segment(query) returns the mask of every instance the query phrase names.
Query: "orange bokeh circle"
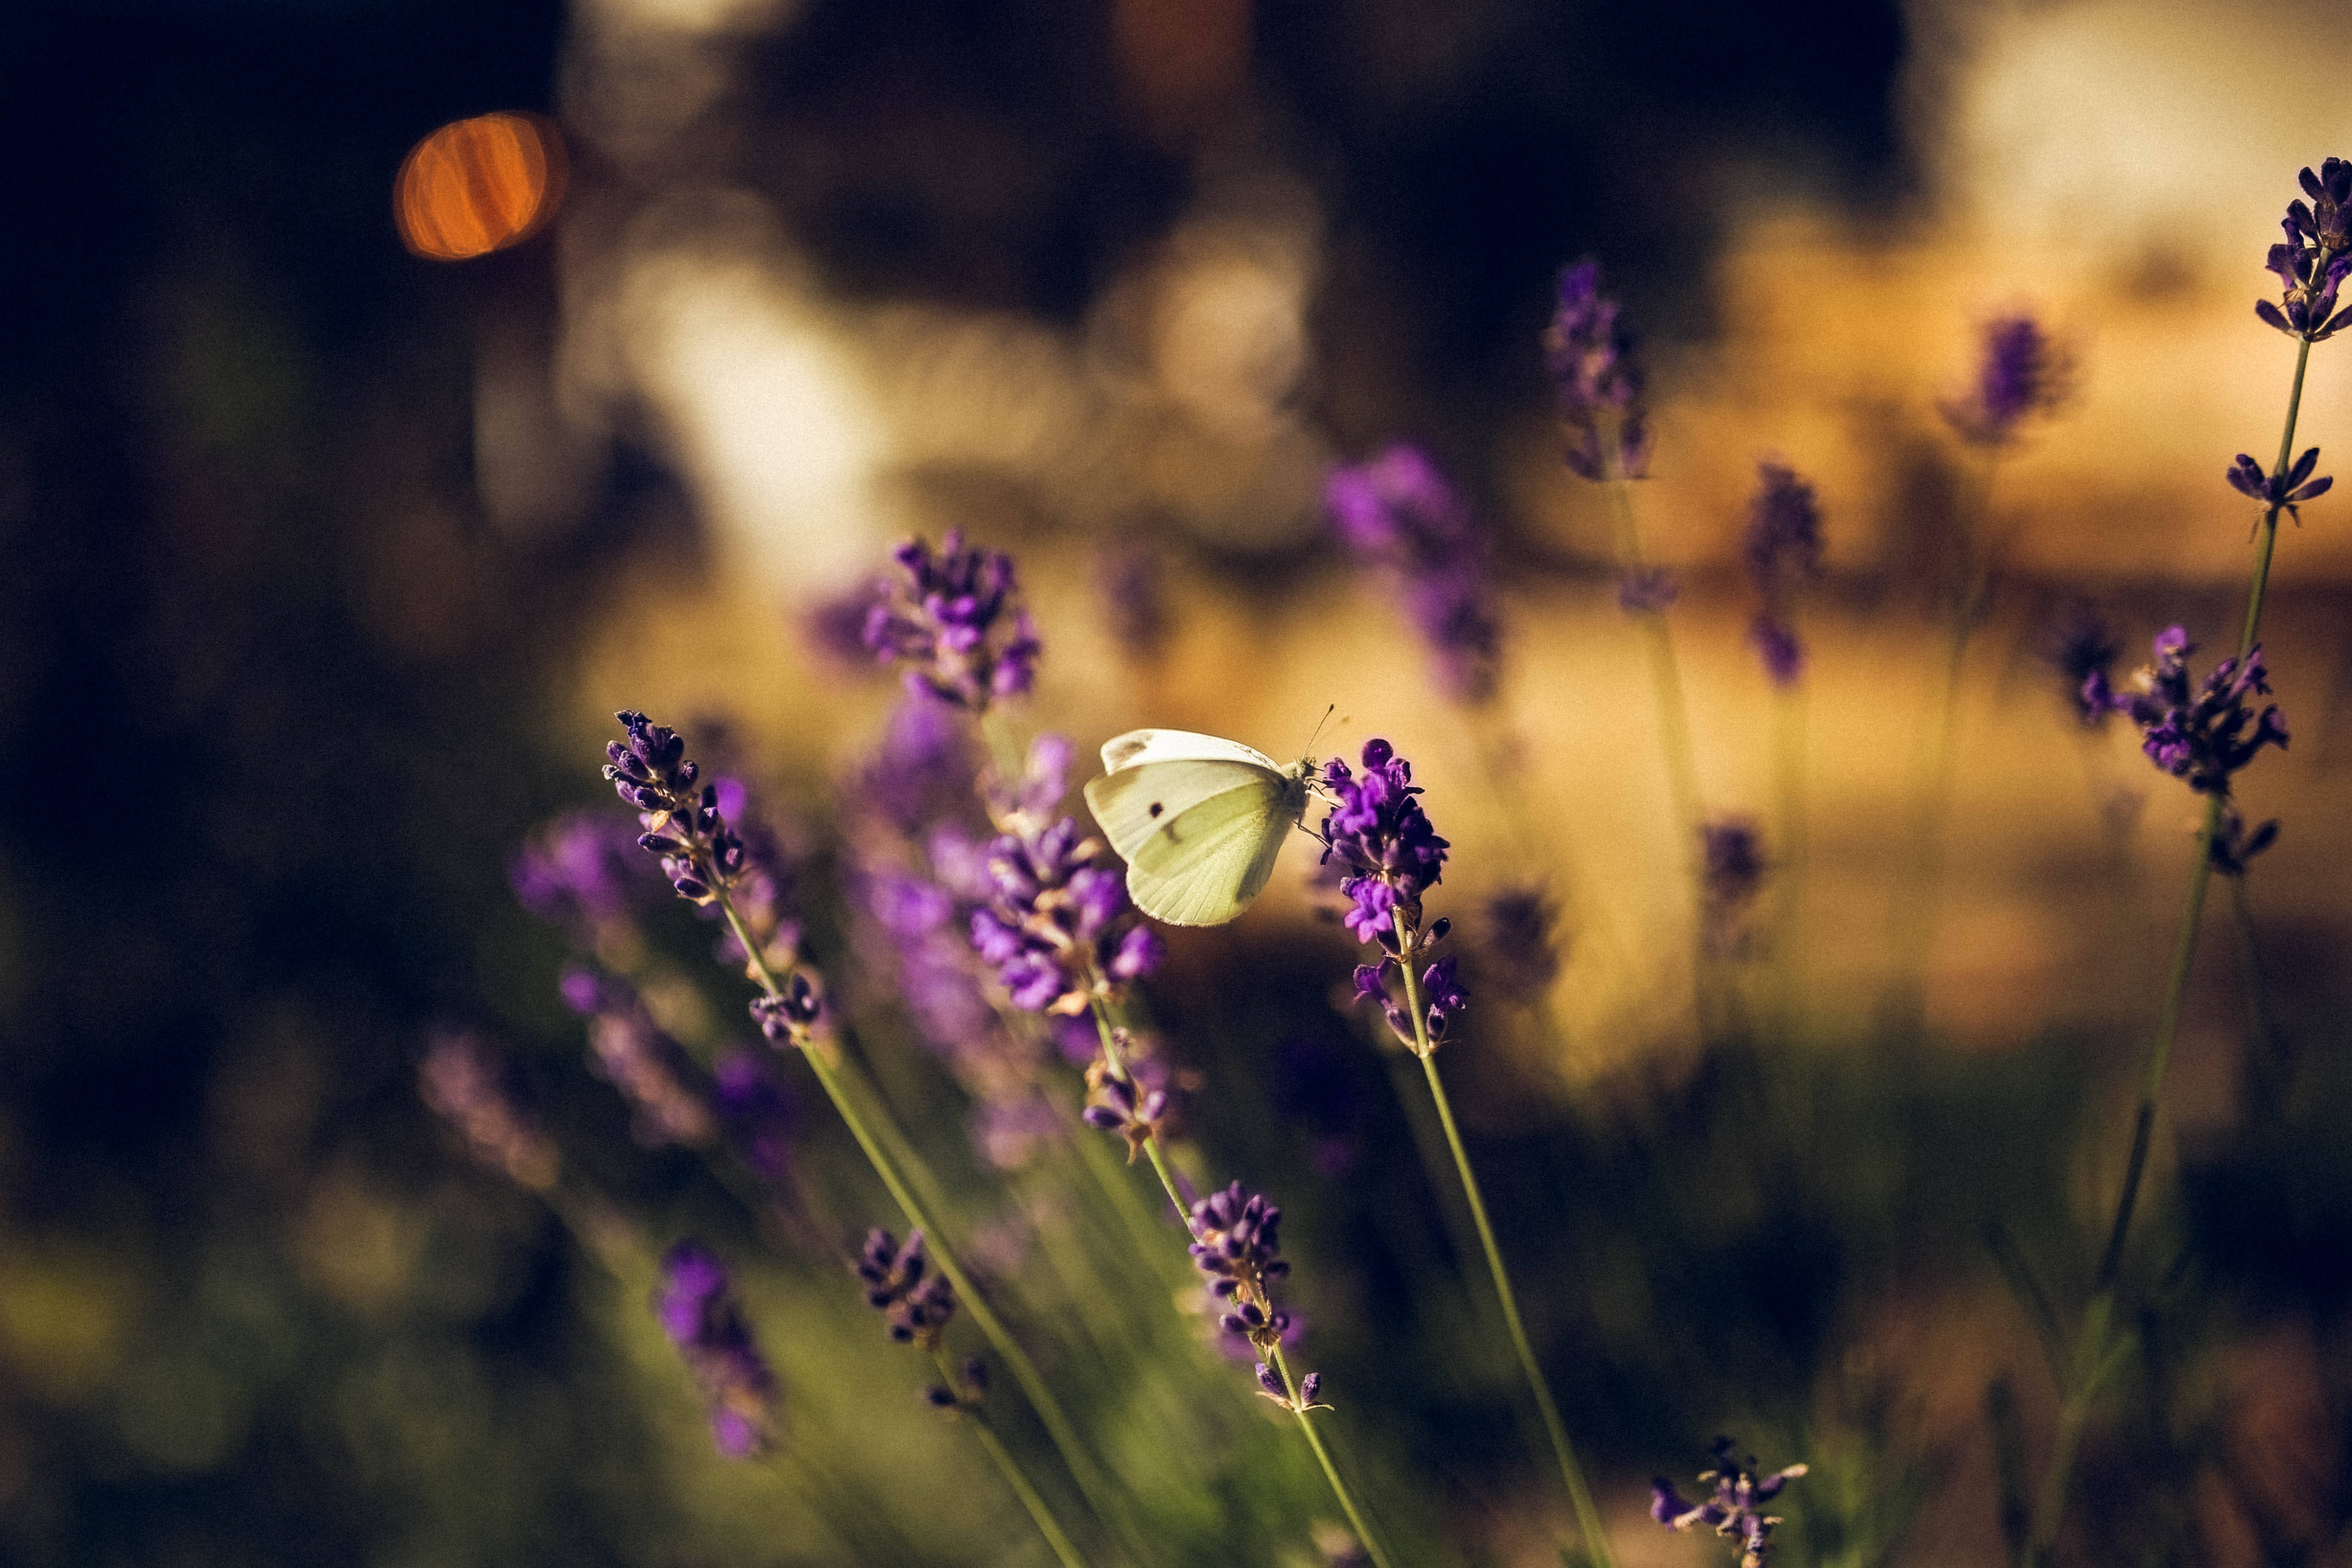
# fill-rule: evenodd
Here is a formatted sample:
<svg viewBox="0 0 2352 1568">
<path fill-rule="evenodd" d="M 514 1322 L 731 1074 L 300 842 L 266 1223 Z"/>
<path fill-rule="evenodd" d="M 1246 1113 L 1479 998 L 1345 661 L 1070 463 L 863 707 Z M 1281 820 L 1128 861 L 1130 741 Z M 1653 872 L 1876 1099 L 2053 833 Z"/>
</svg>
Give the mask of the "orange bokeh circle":
<svg viewBox="0 0 2352 1568">
<path fill-rule="evenodd" d="M 458 260 L 484 255 L 522 242 L 541 228 L 562 203 L 566 159 L 556 125 L 541 116 L 520 112 L 498 112 L 450 122 L 424 138 L 404 158 L 394 183 L 394 216 L 403 241 L 413 253 L 434 259 Z"/>
</svg>

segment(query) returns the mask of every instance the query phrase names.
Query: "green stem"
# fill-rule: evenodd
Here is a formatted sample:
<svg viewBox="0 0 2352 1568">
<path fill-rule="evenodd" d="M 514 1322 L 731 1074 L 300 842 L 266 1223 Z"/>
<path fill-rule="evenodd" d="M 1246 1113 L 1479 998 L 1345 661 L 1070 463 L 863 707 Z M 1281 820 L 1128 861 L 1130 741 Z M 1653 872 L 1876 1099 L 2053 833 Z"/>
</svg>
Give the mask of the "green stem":
<svg viewBox="0 0 2352 1568">
<path fill-rule="evenodd" d="M 1645 610 L 1637 614 L 1643 634 L 1672 804 L 1683 838 L 1683 853 L 1686 860 L 1697 853 L 1697 831 L 1704 819 L 1691 728 L 1671 634 L 1663 610 Z M 1617 549 L 1621 569 L 1629 574 L 1643 570 L 1644 562 L 1631 480 L 1620 478 L 1608 482 L 1617 517 Z"/>
<path fill-rule="evenodd" d="M 2243 875 L 2230 879 L 2232 911 L 2248 997 L 2251 1045 L 2258 1065 L 2254 1081 L 2263 1087 L 2259 1093 L 2273 1115 L 2284 1102 L 2285 1057 L 2270 1008 L 2259 940 L 2247 894 Z"/>
<path fill-rule="evenodd" d="M 1507 1272 L 1482 1195 L 1434 1060 L 1434 1046 L 1429 1037 L 1411 952 L 1401 962 L 1408 1010 L 1414 1023 L 1415 1043 L 1500 1303 L 1507 1328 L 1565 1481 L 1587 1553 L 1597 1568 L 1613 1568 L 1613 1556 L 1595 1502 L 1524 1327 Z"/>
<path fill-rule="evenodd" d="M 1278 1345 L 1267 1352 L 1288 1394 L 1292 1410 L 1358 1540 L 1377 1568 L 1393 1568 L 1379 1538 L 1371 1532 L 1299 1397 L 1298 1387 Z"/>
<path fill-rule="evenodd" d="M 923 1229 L 929 1239 L 929 1253 L 1014 1378 L 1091 1508 L 1118 1532 L 1139 1559 L 1144 1556 L 1132 1538 L 1122 1511 L 1113 1508 L 1108 1483 L 1086 1449 L 1073 1423 L 1034 1365 L 964 1271 L 947 1241 L 849 1093 L 821 1041 L 801 1053 L 893 1200 L 911 1226 Z M 749 957 L 751 975 L 770 997 L 782 996 L 778 981 L 723 889 L 716 895 L 720 910 Z"/>
<path fill-rule="evenodd" d="M 1189 1223 L 1190 1209 L 1183 1197 L 1156 1133 L 1145 1141 L 1146 1152 L 1160 1181 L 1181 1222 Z M 1129 1080 L 1129 1073 L 1116 1041 L 1116 1034 L 1106 1005 L 1098 994 L 1094 1000 L 1092 1008 L 1105 1058 L 1112 1073 L 1123 1081 Z"/>
<path fill-rule="evenodd" d="M 2085 1369 L 2099 1364 L 2130 1227 L 2144 1177 L 2168 1058 L 2175 1042 L 2212 870 L 2210 850 L 2228 803 L 2224 794 L 2210 795 L 2195 847 L 2188 890 L 2157 1026 L 2145 1065 L 2126 1170 L 2077 1348 L 2076 1374 L 2062 1411 L 2050 1468 L 2039 1498 L 2028 1549 L 2028 1563 L 2039 1565 L 2049 1559 L 2062 1521 L 2076 1443 L 2095 1389 Z M 2237 654 L 2242 661 L 2258 638 L 2282 506 L 2267 506 L 2258 527 L 2257 550 Z M 2311 343 L 2301 339 L 2273 474 L 2284 472 L 2291 456 Z"/>
<path fill-rule="evenodd" d="M 983 1411 L 975 1405 L 959 1405 L 960 1414 L 968 1419 L 981 1444 L 1047 1542 L 1063 1568 L 1086 1568 L 1085 1560 L 1077 1552 L 1043 1497 L 1037 1491 L 1015 1459 L 994 1432 Z M 932 1354 L 946 1386 L 951 1390 L 961 1386 L 961 1380 L 940 1347 L 934 1346 Z"/>
<path fill-rule="evenodd" d="M 1777 974 L 1776 1022 L 1784 1037 L 1794 1036 L 1802 978 L 1800 934 L 1809 846 L 1804 764 L 1807 708 L 1803 686 L 1792 683 L 1776 693 L 1774 749 L 1778 826 L 1778 900 L 1773 961 Z"/>
</svg>

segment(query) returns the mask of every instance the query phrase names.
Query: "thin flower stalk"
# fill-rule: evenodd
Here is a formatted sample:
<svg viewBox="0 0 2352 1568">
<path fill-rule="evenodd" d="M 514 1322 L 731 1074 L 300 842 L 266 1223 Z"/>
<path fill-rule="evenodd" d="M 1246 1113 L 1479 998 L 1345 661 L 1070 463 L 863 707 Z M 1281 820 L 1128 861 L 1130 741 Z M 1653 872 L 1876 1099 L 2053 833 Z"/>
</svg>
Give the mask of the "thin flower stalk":
<svg viewBox="0 0 2352 1568">
<path fill-rule="evenodd" d="M 1320 785 L 1335 803 L 1318 829 L 1328 862 L 1339 862 L 1340 892 L 1350 901 L 1342 920 L 1350 931 L 1375 948 L 1379 961 L 1360 966 L 1354 977 L 1360 999 L 1379 1003 L 1389 1028 L 1420 1060 L 1498 1300 L 1507 1331 L 1564 1480 L 1586 1551 L 1599 1568 L 1613 1568 L 1613 1555 L 1588 1483 L 1523 1324 L 1510 1278 L 1433 1056 L 1453 1020 L 1469 1005 L 1453 957 L 1432 958 L 1451 930 L 1450 919 L 1424 924 L 1423 896 L 1439 884 L 1450 845 L 1434 832 L 1412 780 L 1412 766 L 1383 740 L 1373 739 L 1362 748 L 1360 775 L 1339 759 L 1327 763 Z M 1402 1002 L 1389 988 L 1391 973 L 1402 979 Z"/>
<path fill-rule="evenodd" d="M 2093 1398 L 2131 1346 L 2130 1335 L 2115 1333 L 2117 1283 L 2146 1168 L 2169 1057 L 2175 1042 L 2214 863 L 2214 847 L 2231 806 L 2226 773 L 2219 787 L 2206 789 L 2207 805 L 2192 857 L 2183 909 L 2156 1026 L 2143 1070 L 2124 1180 L 2075 1344 L 2073 1373 L 2061 1411 L 2049 1468 L 2038 1495 L 2024 1554 L 2030 1568 L 2043 1568 L 2053 1557 L 2079 1440 Z M 2269 265 L 2283 281 L 2283 307 L 2259 302 L 2256 314 L 2267 324 L 2296 339 L 2296 357 L 2277 453 L 2267 478 L 2251 458 L 2241 454 L 2227 478 L 2233 488 L 2262 501 L 2246 607 L 2233 666 L 2242 671 L 2258 659 L 2259 636 L 2282 510 L 2299 519 L 2296 507 L 2327 489 L 2327 481 L 2311 479 L 2316 451 L 2295 462 L 2294 446 L 2312 344 L 2347 324 L 2336 307 L 2338 287 L 2352 267 L 2352 163 L 2329 157 L 2317 172 L 2303 169 L 2299 181 L 2312 203 L 2291 202 L 2284 225 L 2287 242 L 2272 247 Z"/>
<path fill-rule="evenodd" d="M 870 1118 L 845 1080 L 845 1062 L 817 1027 L 825 1007 L 807 973 L 798 968 L 781 977 L 770 963 L 767 944 L 756 939 L 731 891 L 749 864 L 742 841 L 727 825 L 711 787 L 698 788 L 698 770 L 684 757 L 683 739 L 635 712 L 617 714 L 630 739 L 609 745 L 606 774 L 625 801 L 639 809 L 647 830 L 639 846 L 657 855 L 681 898 L 719 910 L 744 957 L 744 973 L 761 989 L 752 1014 L 771 1040 L 796 1047 L 907 1222 L 935 1238 L 930 1254 L 1033 1406 L 1089 1506 L 1124 1537 L 1138 1560 L 1148 1560 L 1113 1501 L 1112 1489 L 1052 1389 L 942 1241 L 929 1205 L 915 1192 L 889 1145 L 906 1142 L 877 1101 Z M 889 1143 L 875 1129 L 890 1124 Z"/>
</svg>

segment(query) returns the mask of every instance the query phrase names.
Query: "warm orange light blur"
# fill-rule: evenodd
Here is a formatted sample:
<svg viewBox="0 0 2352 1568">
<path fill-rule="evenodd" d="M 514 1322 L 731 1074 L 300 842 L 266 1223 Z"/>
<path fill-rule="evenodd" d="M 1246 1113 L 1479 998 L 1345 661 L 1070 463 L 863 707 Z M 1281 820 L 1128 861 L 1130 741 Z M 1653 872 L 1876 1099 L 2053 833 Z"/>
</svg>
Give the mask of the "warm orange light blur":
<svg viewBox="0 0 2352 1568">
<path fill-rule="evenodd" d="M 561 136 L 553 123 L 539 116 L 517 112 L 499 112 L 450 122 L 422 140 L 404 159 L 395 181 L 394 215 L 404 243 L 417 255 L 441 260 L 465 259 L 510 247 L 536 234 L 561 204 L 563 192 L 564 159 Z"/>
</svg>

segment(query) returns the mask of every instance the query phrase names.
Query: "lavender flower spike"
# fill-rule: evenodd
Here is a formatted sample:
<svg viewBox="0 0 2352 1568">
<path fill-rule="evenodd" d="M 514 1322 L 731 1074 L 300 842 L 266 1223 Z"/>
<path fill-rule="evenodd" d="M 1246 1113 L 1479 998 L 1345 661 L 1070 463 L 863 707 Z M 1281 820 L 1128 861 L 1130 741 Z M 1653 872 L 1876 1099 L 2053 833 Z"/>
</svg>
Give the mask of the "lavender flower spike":
<svg viewBox="0 0 2352 1568">
<path fill-rule="evenodd" d="M 1734 816 L 1710 821 L 1701 827 L 1701 925 L 1703 944 L 1711 955 L 1732 960 L 1748 956 L 1752 935 L 1746 924 L 1746 915 L 1763 888 L 1769 869 L 1759 826 L 1751 817 Z"/>
<path fill-rule="evenodd" d="M 629 735 L 626 742 L 609 742 L 604 773 L 624 801 L 637 808 L 645 832 L 638 846 L 658 857 L 677 894 L 698 905 L 709 905 L 744 875 L 750 861 L 743 840 L 729 826 L 720 810 L 719 792 L 715 784 L 702 783 L 698 765 L 684 757 L 684 739 L 674 731 L 653 723 L 642 713 L 625 710 L 614 716 Z"/>
<path fill-rule="evenodd" d="M 2320 453 L 2316 447 L 2307 449 L 2291 467 L 2277 474 L 2267 474 L 2250 454 L 2239 453 L 2225 477 L 2231 487 L 2251 499 L 2263 503 L 2271 516 L 2283 509 L 2300 525 L 2298 503 L 2321 496 L 2332 488 L 2332 476 L 2311 477 Z"/>
<path fill-rule="evenodd" d="M 753 1342 L 722 1264 L 706 1248 L 690 1239 L 675 1245 L 662 1259 L 662 1281 L 654 1303 L 656 1314 L 668 1338 L 677 1345 L 703 1389 L 708 1403 L 713 1436 L 719 1452 L 730 1458 L 747 1458 L 764 1451 L 772 1439 L 776 1397 L 775 1378 Z"/>
<path fill-rule="evenodd" d="M 2255 712 L 2247 699 L 2271 694 L 2260 643 L 2243 658 L 2221 659 L 2200 685 L 2192 689 L 2187 658 L 2195 650 L 2183 627 L 2175 626 L 2159 634 L 2154 641 L 2155 662 L 2139 672 L 2135 691 L 2111 692 L 2103 675 L 2095 673 L 2084 685 L 2084 700 L 2126 714 L 2143 731 L 2143 751 L 2160 770 L 2184 780 L 2196 793 L 2228 795 L 2234 777 L 2266 744 L 2286 748 L 2290 735 L 2278 706 L 2270 703 Z"/>
<path fill-rule="evenodd" d="M 1193 1239 L 1189 1251 L 1207 1282 L 1213 1301 L 1223 1310 L 1218 1321 L 1224 1332 L 1247 1339 L 1262 1358 L 1274 1359 L 1292 1319 L 1273 1299 L 1272 1285 L 1289 1274 L 1289 1264 L 1279 1256 L 1280 1208 L 1236 1183 L 1193 1204 L 1188 1222 Z M 1313 1405 L 1322 1384 L 1318 1373 L 1308 1373 L 1301 1382 L 1298 1400 L 1294 1404 L 1277 1375 L 1261 1362 L 1257 1375 L 1264 1394 L 1288 1408 L 1303 1412 Z"/>
<path fill-rule="evenodd" d="M 953 1289 L 944 1276 L 929 1272 L 923 1232 L 911 1231 L 902 1247 L 886 1229 L 871 1229 L 854 1270 L 866 1288 L 867 1304 L 884 1315 L 890 1339 L 929 1352 L 938 1346 L 956 1304 Z"/>
<path fill-rule="evenodd" d="M 1763 1568 L 1770 1551 L 1770 1531 L 1781 1519 L 1762 1513 L 1761 1506 L 1779 1495 L 1788 1481 L 1807 1474 L 1809 1467 L 1799 1463 L 1765 1477 L 1755 1472 L 1753 1457 L 1741 1462 L 1730 1437 L 1718 1437 L 1712 1446 L 1717 1468 L 1699 1474 L 1699 1481 L 1714 1483 L 1713 1496 L 1696 1505 L 1684 1499 L 1666 1478 L 1653 1480 L 1652 1517 L 1668 1529 L 1680 1531 L 1704 1525 L 1741 1542 L 1741 1568 Z"/>
<path fill-rule="evenodd" d="M 1159 937 L 1137 917 L 1119 873 L 1092 864 L 1102 848 L 1098 841 L 1082 837 L 1075 819 L 1064 817 L 1036 832 L 1004 834 L 989 850 L 987 866 L 997 893 L 991 906 L 974 911 L 970 923 L 973 948 L 997 971 L 1014 1005 L 1025 1011 L 1075 1015 L 1156 967 L 1164 951 Z"/>
<path fill-rule="evenodd" d="M 866 621 L 865 642 L 880 662 L 904 665 L 908 687 L 975 712 L 982 712 L 997 700 L 1027 693 L 1043 647 L 1027 610 L 1019 606 L 1013 563 L 1006 553 L 967 547 L 961 531 L 950 531 L 936 553 L 920 538 L 908 542 L 893 552 L 900 575 L 886 582 Z"/>
<path fill-rule="evenodd" d="M 2114 710 L 2109 704 L 2087 700 L 2084 693 L 2095 675 L 2103 689 L 2111 678 L 2112 666 L 2121 651 L 2105 622 L 2087 601 L 2074 600 L 2063 608 L 2049 641 L 2046 657 L 2058 672 L 2061 689 L 2076 719 L 2088 729 L 2102 726 Z"/>
<path fill-rule="evenodd" d="M 1820 517 L 1812 486 L 1786 466 L 1768 459 L 1759 464 L 1759 489 L 1749 506 L 1743 546 L 1746 565 L 1761 604 L 1748 635 L 1775 686 L 1793 686 L 1803 668 L 1803 650 L 1791 624 L 1790 602 L 1798 591 L 1820 575 L 1822 547 Z"/>
<path fill-rule="evenodd" d="M 2338 311 L 2336 302 L 2340 286 L 2352 267 L 2352 164 L 2333 156 L 2325 160 L 2316 174 L 2308 166 L 2301 171 L 2298 181 L 2310 201 L 2292 200 L 2282 221 L 2285 242 L 2270 247 L 2265 265 L 2278 277 L 2282 294 L 2278 302 L 2258 301 L 2257 318 L 2283 333 L 2311 342 L 2323 341 L 2352 322 L 2352 306 Z"/>
<path fill-rule="evenodd" d="M 1412 783 L 1412 766 L 1383 740 L 1372 739 L 1362 748 L 1360 778 L 1337 758 L 1326 765 L 1322 786 L 1336 803 L 1317 832 L 1326 845 L 1324 861 L 1340 866 L 1339 890 L 1350 900 L 1342 921 L 1360 940 L 1380 949 L 1377 960 L 1355 970 L 1358 996 L 1377 1002 L 1396 1037 L 1418 1052 L 1441 1043 L 1450 1018 L 1468 1005 L 1467 993 L 1458 981 L 1454 958 L 1439 959 L 1416 974 L 1410 968 L 1448 934 L 1452 922 L 1442 919 L 1423 929 L 1422 897 L 1441 879 L 1449 843 L 1435 834 L 1417 798 L 1423 792 Z M 1419 1018 L 1388 989 L 1391 971 L 1404 974 L 1409 995 L 1417 977 L 1422 1011 Z"/>
<path fill-rule="evenodd" d="M 1334 468 L 1325 486 L 1325 505 L 1338 537 L 1359 557 L 1386 569 L 1397 581 L 1406 613 L 1432 655 L 1439 683 L 1454 700 L 1475 705 L 1493 698 L 1498 682 L 1502 635 L 1489 580 L 1486 535 L 1474 521 L 1469 508 L 1423 449 L 1400 442 L 1359 465 Z"/>
<path fill-rule="evenodd" d="M 1999 318 L 1986 324 L 1981 334 L 1981 354 L 1974 384 L 1965 396 L 1940 405 L 1943 416 L 1962 440 L 1973 446 L 1996 449 L 2011 444 L 2028 417 L 2051 412 L 2065 396 L 2069 368 L 2067 359 L 2042 327 L 2030 315 Z"/>
<path fill-rule="evenodd" d="M 1643 479 L 1650 453 L 1644 377 L 1631 333 L 1621 324 L 1618 301 L 1601 293 L 1599 263 L 1587 260 L 1564 269 L 1559 282 L 1555 314 L 1544 336 L 1546 368 L 1553 382 L 1559 408 L 1570 440 L 1563 457 L 1571 471 L 1591 481 Z"/>
</svg>

